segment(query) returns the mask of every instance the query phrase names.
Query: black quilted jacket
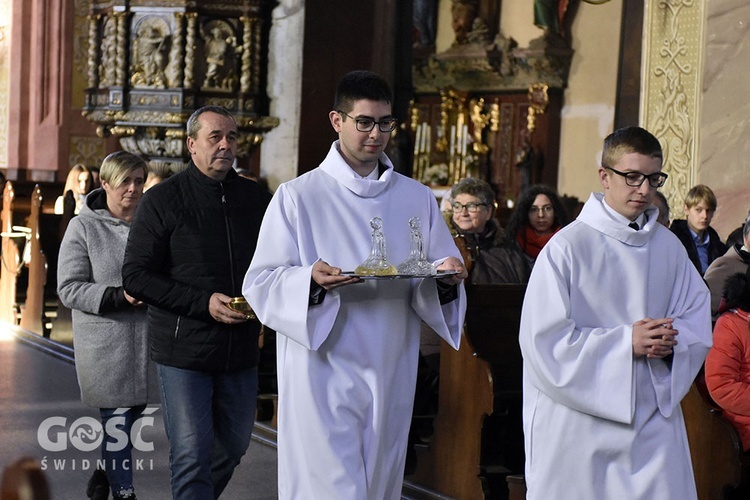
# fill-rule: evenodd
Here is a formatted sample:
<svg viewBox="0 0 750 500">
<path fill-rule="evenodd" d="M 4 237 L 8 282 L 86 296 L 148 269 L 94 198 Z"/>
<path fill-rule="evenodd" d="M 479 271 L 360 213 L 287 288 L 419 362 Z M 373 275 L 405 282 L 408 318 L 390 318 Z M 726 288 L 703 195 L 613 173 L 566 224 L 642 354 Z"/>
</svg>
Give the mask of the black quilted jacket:
<svg viewBox="0 0 750 500">
<path fill-rule="evenodd" d="M 210 296 L 217 291 L 232 297 L 241 297 L 242 282 L 255 250 L 260 225 L 271 196 L 265 188 L 230 171 L 224 181 L 219 182 L 206 176 L 191 162 L 186 169 L 150 189 L 140 202 L 130 229 L 123 266 L 123 284 L 126 291 L 149 305 L 149 340 L 152 359 L 158 363 L 174 367 L 205 371 L 229 371 L 256 366 L 259 358 L 258 341 L 259 323 L 252 321 L 237 325 L 218 323 L 210 315 L 208 307 Z"/>
</svg>

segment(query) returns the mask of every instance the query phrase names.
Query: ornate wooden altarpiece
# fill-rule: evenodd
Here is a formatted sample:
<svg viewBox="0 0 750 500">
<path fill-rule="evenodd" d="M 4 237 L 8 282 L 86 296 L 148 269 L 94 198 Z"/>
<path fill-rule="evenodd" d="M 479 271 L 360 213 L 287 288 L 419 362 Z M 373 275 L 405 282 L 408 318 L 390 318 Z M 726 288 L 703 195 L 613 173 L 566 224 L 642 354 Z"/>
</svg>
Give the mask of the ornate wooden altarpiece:
<svg viewBox="0 0 750 500">
<path fill-rule="evenodd" d="M 239 126 L 238 166 L 247 168 L 252 150 L 262 142 L 263 133 L 278 125 L 279 119 L 268 116 L 268 97 L 266 93 L 268 37 L 274 0 L 164 0 L 98 1 L 91 2 L 89 21 L 88 83 L 84 116 L 100 125 L 97 131 L 101 136 L 116 135 L 125 150 L 148 157 L 153 169 L 178 171 L 187 164 L 185 122 L 194 110 L 205 105 L 219 105 L 231 111 Z"/>
<path fill-rule="evenodd" d="M 516 41 L 490 28 L 499 25 L 497 9 L 491 8 L 494 3 L 484 0 L 452 0 L 453 26 L 456 37 L 451 47 L 440 53 L 430 52 L 431 47 L 420 46 L 414 50 L 413 78 L 415 97 L 411 107 L 408 128 L 414 135 L 412 176 L 426 184 L 446 188 L 466 175 L 488 180 L 496 191 L 501 211 L 529 185 L 542 182 L 556 188 L 558 170 L 561 106 L 573 52 L 562 30 L 545 29 L 544 35 L 530 42 L 529 47 L 518 47 Z"/>
</svg>

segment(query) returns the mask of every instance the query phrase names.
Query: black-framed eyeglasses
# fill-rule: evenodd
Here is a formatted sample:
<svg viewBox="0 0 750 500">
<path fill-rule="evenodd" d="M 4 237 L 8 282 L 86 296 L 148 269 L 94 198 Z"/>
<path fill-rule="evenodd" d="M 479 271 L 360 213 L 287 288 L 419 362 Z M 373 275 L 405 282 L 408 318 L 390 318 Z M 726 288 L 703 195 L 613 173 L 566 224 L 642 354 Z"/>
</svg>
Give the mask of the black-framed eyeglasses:
<svg viewBox="0 0 750 500">
<path fill-rule="evenodd" d="M 628 186 L 635 187 L 640 187 L 647 178 L 650 186 L 656 188 L 663 186 L 669 175 L 663 172 L 659 172 L 648 175 L 638 172 L 625 172 L 619 171 L 611 167 L 605 166 L 604 168 L 609 170 L 625 178 L 625 181 Z"/>
<path fill-rule="evenodd" d="M 453 211 L 458 213 L 462 212 L 464 208 L 470 213 L 474 213 L 478 211 L 480 207 L 485 207 L 489 206 L 485 203 L 480 203 L 470 202 L 466 204 L 462 204 L 459 202 L 454 202 L 452 205 Z"/>
<path fill-rule="evenodd" d="M 377 124 L 380 132 L 385 133 L 391 132 L 396 128 L 398 121 L 395 117 L 387 117 L 377 121 L 368 117 L 358 117 L 356 118 L 338 109 L 337 112 L 355 121 L 356 130 L 360 132 L 371 132 Z"/>
</svg>

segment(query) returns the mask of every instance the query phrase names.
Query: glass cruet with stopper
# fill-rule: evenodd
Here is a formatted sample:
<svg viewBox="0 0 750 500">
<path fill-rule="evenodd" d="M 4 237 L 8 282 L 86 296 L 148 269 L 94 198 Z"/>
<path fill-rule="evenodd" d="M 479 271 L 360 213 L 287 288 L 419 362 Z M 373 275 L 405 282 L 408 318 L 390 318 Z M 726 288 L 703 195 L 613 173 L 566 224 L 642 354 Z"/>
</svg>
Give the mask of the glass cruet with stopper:
<svg viewBox="0 0 750 500">
<path fill-rule="evenodd" d="M 421 232 L 421 221 L 419 217 L 413 217 L 409 219 L 410 233 L 410 253 L 407 259 L 399 265 L 397 269 L 399 274 L 427 276 L 436 274 L 436 267 L 425 258 L 423 236 Z"/>
<path fill-rule="evenodd" d="M 396 267 L 387 261 L 386 243 L 385 238 L 382 232 L 382 219 L 378 217 L 373 217 L 370 221 L 370 225 L 372 229 L 371 242 L 372 240 L 370 255 L 365 261 L 356 268 L 355 273 L 359 275 L 371 276 L 384 275 L 394 275 L 398 273 Z"/>
</svg>

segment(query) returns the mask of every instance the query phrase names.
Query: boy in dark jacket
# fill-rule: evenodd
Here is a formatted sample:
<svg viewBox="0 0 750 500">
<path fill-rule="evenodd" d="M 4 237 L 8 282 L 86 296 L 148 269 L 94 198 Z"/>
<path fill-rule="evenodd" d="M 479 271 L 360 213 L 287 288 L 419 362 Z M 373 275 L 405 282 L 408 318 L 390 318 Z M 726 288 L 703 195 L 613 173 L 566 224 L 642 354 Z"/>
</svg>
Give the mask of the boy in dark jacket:
<svg viewBox="0 0 750 500">
<path fill-rule="evenodd" d="M 670 229 L 680 240 L 687 250 L 688 256 L 699 272 L 703 276 L 711 262 L 725 253 L 727 249 L 726 245 L 722 242 L 718 234 L 710 225 L 712 219 L 717 207 L 717 198 L 708 186 L 700 184 L 690 189 L 685 198 L 685 208 L 686 220 L 673 220 Z"/>
</svg>

